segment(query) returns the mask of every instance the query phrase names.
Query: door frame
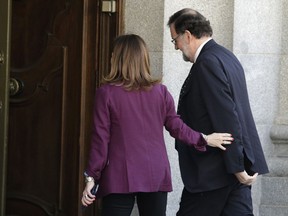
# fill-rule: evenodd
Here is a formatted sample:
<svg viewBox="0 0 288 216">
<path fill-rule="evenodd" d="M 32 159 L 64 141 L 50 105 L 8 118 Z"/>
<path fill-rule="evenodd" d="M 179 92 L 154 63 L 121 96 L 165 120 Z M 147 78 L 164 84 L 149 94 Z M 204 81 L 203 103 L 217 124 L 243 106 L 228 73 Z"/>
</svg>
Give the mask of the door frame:
<svg viewBox="0 0 288 216">
<path fill-rule="evenodd" d="M 10 44 L 11 22 L 11 1 L 7 0 L 0 0 L 0 24 L 1 28 L 0 35 L 0 56 L 2 53 L 3 63 L 0 59 L 0 216 L 4 216 L 5 212 L 6 184 L 6 175 L 7 147 L 8 121 L 9 99 L 9 79 L 10 57 L 9 59 L 10 53 Z"/>
<path fill-rule="evenodd" d="M 89 156 L 91 128 L 95 89 L 99 87 L 101 78 L 108 69 L 110 65 L 106 62 L 110 57 L 112 47 L 112 43 L 107 43 L 108 39 L 112 35 L 117 36 L 124 33 L 124 10 L 125 0 L 116 0 L 116 13 L 105 13 L 101 11 L 102 3 L 103 0 L 83 0 L 83 28 L 82 51 L 81 95 L 80 116 L 79 155 L 78 153 L 79 163 L 79 171 L 78 180 L 79 184 L 78 191 L 78 196 L 81 197 L 85 183 L 83 174 L 86 166 L 88 156 Z M 90 208 L 86 210 L 86 215 L 98 215 L 101 211 L 101 201 L 97 201 L 93 209 Z M 83 211 L 80 207 L 78 210 L 78 215 L 83 215 Z M 111 33 L 110 29 L 112 26 L 116 28 Z M 98 61 L 97 64 L 94 62 Z"/>
</svg>

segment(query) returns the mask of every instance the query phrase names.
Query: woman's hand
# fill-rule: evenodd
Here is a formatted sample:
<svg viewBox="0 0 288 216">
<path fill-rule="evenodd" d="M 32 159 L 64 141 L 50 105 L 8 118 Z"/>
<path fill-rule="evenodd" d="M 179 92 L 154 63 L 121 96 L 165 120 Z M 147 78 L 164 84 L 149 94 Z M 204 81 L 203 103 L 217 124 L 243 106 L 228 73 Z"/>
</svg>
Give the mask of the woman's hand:
<svg viewBox="0 0 288 216">
<path fill-rule="evenodd" d="M 87 207 L 89 205 L 93 203 L 95 199 L 95 194 L 94 196 L 91 192 L 91 188 L 92 189 L 95 183 L 93 182 L 95 181 L 89 181 L 91 182 L 87 182 L 86 185 L 85 190 L 84 188 L 82 199 L 81 198 L 82 205 Z"/>
<path fill-rule="evenodd" d="M 217 147 L 223 150 L 226 150 L 226 148 L 222 145 L 231 144 L 234 139 L 233 138 L 231 134 L 227 133 L 212 133 L 214 134 L 207 135 L 206 138 L 207 144 L 212 147 Z"/>
</svg>

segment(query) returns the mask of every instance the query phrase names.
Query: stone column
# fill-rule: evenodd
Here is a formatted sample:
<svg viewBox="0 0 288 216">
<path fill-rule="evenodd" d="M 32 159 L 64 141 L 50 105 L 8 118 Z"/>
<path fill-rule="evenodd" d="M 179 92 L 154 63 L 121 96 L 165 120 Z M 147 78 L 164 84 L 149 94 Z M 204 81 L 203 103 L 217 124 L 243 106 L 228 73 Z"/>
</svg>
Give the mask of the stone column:
<svg viewBox="0 0 288 216">
<path fill-rule="evenodd" d="M 288 129 L 288 54 L 288 43 L 287 39 L 288 33 L 287 26 L 288 28 L 288 2 L 283 0 L 282 7 L 282 30 L 280 35 L 281 44 L 280 61 L 279 82 L 278 89 L 279 93 L 278 104 L 278 109 L 277 114 L 275 118 L 274 124 L 271 129 L 270 134 L 274 147 L 273 155 L 270 159 L 269 163 L 270 171 L 269 178 L 265 179 L 263 182 L 264 187 L 267 189 L 263 195 L 263 196 L 267 196 L 266 202 L 265 202 L 261 211 L 264 216 L 273 215 L 281 216 L 288 215 L 288 193 L 287 195 L 288 187 Z"/>
<path fill-rule="evenodd" d="M 287 93 L 287 67 L 287 45 L 285 29 L 287 21 L 285 10 L 287 12 L 287 2 L 282 0 L 235 0 L 234 41 L 234 52 L 239 58 L 245 70 L 251 106 L 266 158 L 269 165 L 270 173 L 259 178 L 257 184 L 253 186 L 253 190 L 254 210 L 255 216 L 269 216 L 274 215 L 281 216 L 288 215 L 287 209 L 288 197 L 287 193 L 288 187 L 287 172 L 288 158 L 287 140 L 288 124 L 287 111 L 288 106 Z"/>
</svg>

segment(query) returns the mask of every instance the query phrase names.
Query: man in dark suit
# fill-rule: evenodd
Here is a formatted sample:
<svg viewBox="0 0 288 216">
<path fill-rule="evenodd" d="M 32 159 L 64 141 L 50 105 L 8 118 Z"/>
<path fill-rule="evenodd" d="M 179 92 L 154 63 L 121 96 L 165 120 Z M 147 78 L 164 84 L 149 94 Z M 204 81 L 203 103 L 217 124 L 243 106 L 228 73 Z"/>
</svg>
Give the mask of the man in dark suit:
<svg viewBox="0 0 288 216">
<path fill-rule="evenodd" d="M 258 174 L 268 173 L 268 169 L 250 107 L 244 72 L 242 67 L 235 55 L 215 42 L 212 38 L 212 29 L 208 20 L 197 11 L 190 9 L 184 9 L 177 12 L 170 17 L 168 23 L 175 48 L 181 50 L 185 61 L 189 61 L 193 63 L 191 70 L 182 87 L 179 99 L 178 112 L 184 122 L 195 130 L 208 134 L 213 132 L 222 131 L 231 133 L 235 141 L 224 151 L 207 147 L 207 152 L 198 152 L 194 149 L 188 147 L 176 139 L 176 148 L 178 152 L 181 175 L 184 185 L 179 209 L 177 216 L 249 216 L 253 215 L 251 192 L 251 186 L 256 180 Z"/>
</svg>

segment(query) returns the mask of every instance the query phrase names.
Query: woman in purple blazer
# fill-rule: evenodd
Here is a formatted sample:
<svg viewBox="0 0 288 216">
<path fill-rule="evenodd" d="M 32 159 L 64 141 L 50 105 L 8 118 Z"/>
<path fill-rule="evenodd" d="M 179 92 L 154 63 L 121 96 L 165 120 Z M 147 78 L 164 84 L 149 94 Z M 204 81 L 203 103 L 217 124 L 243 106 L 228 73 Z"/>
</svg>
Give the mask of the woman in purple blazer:
<svg viewBox="0 0 288 216">
<path fill-rule="evenodd" d="M 89 161 L 85 174 L 86 178 L 86 186 L 83 192 L 82 203 L 86 207 L 97 198 L 102 198 L 102 216 L 129 216 L 134 206 L 135 198 L 137 198 L 138 208 L 141 216 L 161 216 L 166 214 L 167 192 L 172 191 L 170 167 L 164 141 L 163 127 L 175 138 L 200 151 L 205 151 L 206 144 L 213 147 L 218 147 L 225 150 L 223 144 L 230 144 L 233 139 L 229 133 L 214 133 L 206 136 L 194 131 L 184 124 L 175 111 L 174 102 L 172 97 L 165 86 L 160 84 L 161 80 L 152 78 L 150 73 L 149 54 L 145 43 L 142 38 L 136 35 L 123 35 L 116 38 L 111 63 L 111 73 L 104 79 L 104 83 L 96 92 L 93 120 L 94 123 Z M 94 185 L 100 185 L 95 197 L 90 191 Z"/>
</svg>

